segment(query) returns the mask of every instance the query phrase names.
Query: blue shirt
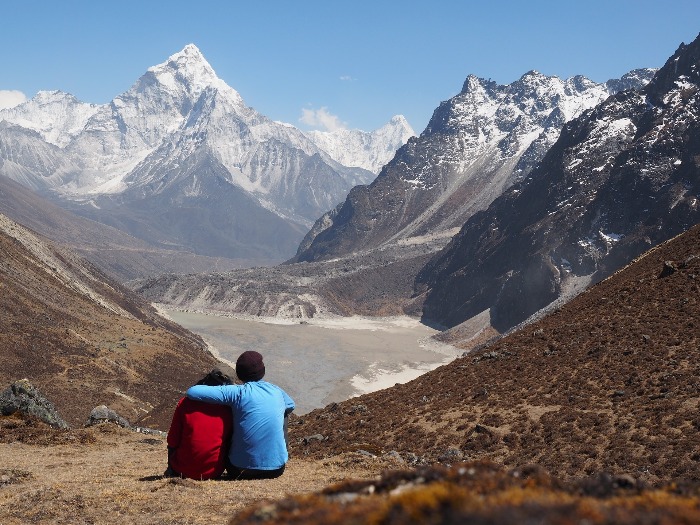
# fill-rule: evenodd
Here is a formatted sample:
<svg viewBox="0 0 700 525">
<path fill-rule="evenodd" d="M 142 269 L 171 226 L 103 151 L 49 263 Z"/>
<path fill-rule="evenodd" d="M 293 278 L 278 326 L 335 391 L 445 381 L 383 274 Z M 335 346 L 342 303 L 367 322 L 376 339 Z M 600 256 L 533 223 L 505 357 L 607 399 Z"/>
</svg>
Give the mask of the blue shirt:
<svg viewBox="0 0 700 525">
<path fill-rule="evenodd" d="M 261 380 L 248 382 L 241 385 L 231 385 L 215 386 L 195 385 L 187 390 L 187 397 L 194 400 L 227 405 L 231 407 L 233 415 L 233 437 L 229 454 L 229 460 L 233 466 L 243 469 L 274 470 L 283 467 L 288 460 L 288 456 L 284 432 L 284 415 L 295 408 L 294 401 L 278 386 Z"/>
</svg>

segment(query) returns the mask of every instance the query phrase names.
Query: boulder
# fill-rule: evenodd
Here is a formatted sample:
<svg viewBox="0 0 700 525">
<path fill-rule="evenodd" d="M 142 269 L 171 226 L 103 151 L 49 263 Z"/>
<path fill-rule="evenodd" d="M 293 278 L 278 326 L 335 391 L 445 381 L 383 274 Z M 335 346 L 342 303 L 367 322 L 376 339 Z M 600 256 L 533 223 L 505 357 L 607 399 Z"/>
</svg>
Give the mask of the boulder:
<svg viewBox="0 0 700 525">
<path fill-rule="evenodd" d="M 36 418 L 52 426 L 59 428 L 68 428 L 68 425 L 60 416 L 52 403 L 48 400 L 25 378 L 13 383 L 6 389 L 0 393 L 0 413 L 3 415 L 10 415 L 17 412 Z"/>
<path fill-rule="evenodd" d="M 130 423 L 116 412 L 105 405 L 101 405 L 93 408 L 85 424 L 86 427 L 97 425 L 103 423 L 113 423 L 125 428 L 131 428 Z"/>
</svg>

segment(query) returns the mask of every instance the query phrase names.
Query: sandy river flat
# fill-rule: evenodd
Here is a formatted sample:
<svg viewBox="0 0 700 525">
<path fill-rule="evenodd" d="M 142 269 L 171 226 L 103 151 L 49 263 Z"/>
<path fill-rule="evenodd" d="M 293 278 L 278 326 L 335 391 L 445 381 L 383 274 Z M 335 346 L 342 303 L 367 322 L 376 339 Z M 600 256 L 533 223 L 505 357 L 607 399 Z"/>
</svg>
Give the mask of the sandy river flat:
<svg viewBox="0 0 700 525">
<path fill-rule="evenodd" d="M 279 385 L 293 397 L 297 405 L 296 413 L 302 414 L 317 408 L 361 394 L 403 383 L 454 359 L 461 351 L 453 347 L 435 342 L 429 337 L 437 332 L 409 317 L 383 318 L 343 318 L 309 321 L 303 324 L 270 320 L 263 321 L 166 310 L 167 316 L 205 339 L 213 352 L 220 359 L 232 365 L 240 353 L 247 350 L 258 350 L 264 357 L 267 371 L 265 379 Z"/>
</svg>

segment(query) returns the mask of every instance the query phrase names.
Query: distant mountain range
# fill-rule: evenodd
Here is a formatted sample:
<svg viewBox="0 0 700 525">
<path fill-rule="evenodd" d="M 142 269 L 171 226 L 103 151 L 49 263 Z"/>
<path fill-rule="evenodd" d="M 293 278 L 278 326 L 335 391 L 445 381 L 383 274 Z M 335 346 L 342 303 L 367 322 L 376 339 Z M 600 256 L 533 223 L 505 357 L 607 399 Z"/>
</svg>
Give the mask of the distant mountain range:
<svg viewBox="0 0 700 525">
<path fill-rule="evenodd" d="M 355 133 L 313 134 L 314 141 L 291 126 L 270 122 L 243 105 L 237 93 L 218 81 L 193 45 L 151 70 L 110 106 L 121 119 L 105 121 L 104 110 L 93 112 L 77 136 L 61 148 L 42 139 L 37 131 L 6 123 L 0 139 L 16 134 L 37 147 L 12 149 L 4 158 L 31 152 L 34 171 L 7 159 L 1 169 L 28 184 L 44 181 L 45 193 L 61 196 L 62 205 L 133 234 L 160 249 L 184 249 L 224 258 L 243 253 L 251 260 L 270 260 L 303 232 L 302 209 L 325 210 L 286 265 L 209 275 L 142 280 L 132 285 L 152 301 L 166 300 L 178 306 L 274 316 L 314 315 L 319 312 L 372 315 L 410 313 L 434 325 L 451 327 L 477 317 L 499 332 L 506 331 L 555 301 L 564 300 L 619 268 L 639 254 L 696 223 L 698 191 L 697 137 L 698 41 L 679 49 L 661 70 L 639 69 L 600 85 L 580 76 L 565 80 L 531 71 L 507 86 L 469 75 L 460 94 L 438 106 L 425 132 L 402 145 L 372 183 L 356 185 L 338 206 L 330 206 L 332 190 L 369 172 L 359 166 L 357 151 L 378 152 Z M 168 110 L 158 129 L 132 114 L 127 100 L 143 98 L 143 106 L 163 90 L 188 115 L 161 141 Z M 147 139 L 158 144 L 123 176 L 102 179 L 93 173 L 105 173 L 119 155 L 115 135 L 138 152 Z M 59 154 L 98 140 L 106 153 L 88 163 L 95 169 L 74 173 L 78 161 Z M 231 148 L 225 150 L 219 129 L 237 130 L 225 136 L 249 137 L 234 147 L 244 160 L 234 175 Z M 67 134 L 80 127 L 75 123 L 95 108 L 60 113 Z M 403 119 L 397 118 L 377 136 L 398 137 L 406 130 Z M 341 166 L 328 152 L 341 159 L 332 141 L 353 144 L 343 161 L 356 167 Z M 118 126 L 127 116 L 150 133 L 134 134 L 129 126 Z M 181 90 L 200 94 L 196 100 L 177 95 Z"/>
<path fill-rule="evenodd" d="M 440 236 L 447 241 L 468 218 L 486 207 L 514 183 L 525 178 L 557 139 L 564 124 L 593 107 L 621 88 L 639 88 L 651 79 L 654 69 L 634 70 L 620 79 L 598 84 L 580 76 L 565 80 L 531 71 L 512 84 L 502 85 L 470 75 L 459 94 L 438 107 L 424 132 L 401 148 L 371 185 L 356 186 L 339 207 L 321 218 L 306 237 L 293 261 L 309 261 L 329 259 L 398 242 L 412 242 L 424 236 Z"/>
<path fill-rule="evenodd" d="M 699 107 L 700 40 L 679 48 L 661 70 L 636 70 L 620 79 L 597 85 L 579 76 L 565 81 L 531 72 L 506 87 L 470 75 L 459 95 L 439 105 L 424 133 L 408 141 L 371 184 L 353 188 L 344 202 L 316 222 L 293 259 L 269 272 L 265 269 L 229 272 L 216 278 L 170 278 L 139 283 L 139 290 L 154 301 L 163 298 L 187 308 L 186 296 L 197 297 L 197 307 L 248 313 L 246 303 L 265 315 L 288 315 L 289 311 L 374 315 L 410 313 L 435 326 L 453 327 L 474 319 L 472 335 L 488 328 L 504 333 L 549 305 L 559 304 L 633 260 L 637 256 L 700 221 Z M 216 300 L 237 289 L 248 289 L 255 300 Z"/>
<path fill-rule="evenodd" d="M 351 187 L 371 181 L 377 174 L 370 171 L 388 160 L 413 132 L 403 117 L 396 117 L 379 131 L 305 134 L 291 125 L 274 122 L 244 104 L 241 96 L 218 77 L 195 45 L 189 45 L 163 63 L 149 69 L 129 90 L 105 105 L 86 104 L 63 92 L 43 92 L 20 106 L 0 111 L 0 173 L 38 192 L 78 214 L 115 227 L 158 248 L 233 259 L 277 262 L 292 255 L 312 222 L 343 199 Z M 355 149 L 342 151 L 337 141 L 346 141 L 352 135 Z M 352 162 L 351 166 L 342 165 L 334 156 Z"/>
<path fill-rule="evenodd" d="M 388 123 L 378 129 L 371 132 L 351 129 L 339 129 L 331 131 L 309 131 L 305 134 L 320 148 L 326 152 L 335 160 L 343 165 L 351 167 L 359 167 L 378 174 L 384 165 L 392 159 L 399 147 L 406 143 L 410 137 L 415 136 L 415 132 L 403 116 L 397 114 Z"/>
</svg>

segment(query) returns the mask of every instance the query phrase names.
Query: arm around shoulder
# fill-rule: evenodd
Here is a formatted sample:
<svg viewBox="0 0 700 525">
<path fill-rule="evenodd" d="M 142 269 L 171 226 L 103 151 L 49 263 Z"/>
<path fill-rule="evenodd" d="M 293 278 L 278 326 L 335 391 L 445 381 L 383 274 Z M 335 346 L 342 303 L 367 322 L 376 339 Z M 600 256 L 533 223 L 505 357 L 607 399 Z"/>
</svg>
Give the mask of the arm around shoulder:
<svg viewBox="0 0 700 525">
<path fill-rule="evenodd" d="M 186 393 L 186 396 L 190 399 L 198 401 L 221 404 L 227 404 L 231 402 L 236 385 L 216 386 L 196 385 L 189 388 Z"/>
</svg>

